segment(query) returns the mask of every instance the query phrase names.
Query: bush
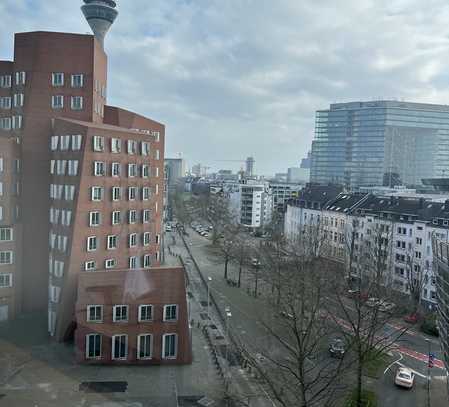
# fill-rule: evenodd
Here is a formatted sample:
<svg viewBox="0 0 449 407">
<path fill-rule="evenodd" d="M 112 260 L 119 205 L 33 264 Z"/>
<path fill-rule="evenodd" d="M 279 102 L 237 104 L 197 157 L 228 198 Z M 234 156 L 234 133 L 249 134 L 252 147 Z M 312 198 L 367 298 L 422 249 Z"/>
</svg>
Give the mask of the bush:
<svg viewBox="0 0 449 407">
<path fill-rule="evenodd" d="M 434 313 L 425 317 L 420 327 L 421 331 L 422 331 L 427 334 L 438 337 L 439 336 L 439 332 L 437 327 L 436 320 L 437 317 L 435 313 Z"/>
<path fill-rule="evenodd" d="M 362 398 L 363 406 L 366 407 L 377 407 L 377 398 L 375 393 L 371 391 L 366 390 L 362 392 Z M 349 396 L 344 404 L 344 407 L 356 407 L 356 395 L 354 390 L 353 393 Z"/>
</svg>

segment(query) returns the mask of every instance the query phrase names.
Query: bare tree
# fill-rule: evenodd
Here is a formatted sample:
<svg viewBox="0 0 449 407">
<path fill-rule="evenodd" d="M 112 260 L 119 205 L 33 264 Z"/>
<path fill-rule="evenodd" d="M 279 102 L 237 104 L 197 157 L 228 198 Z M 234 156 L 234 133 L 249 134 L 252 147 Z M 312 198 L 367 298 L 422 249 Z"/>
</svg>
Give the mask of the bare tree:
<svg viewBox="0 0 449 407">
<path fill-rule="evenodd" d="M 387 300 L 391 297 L 391 242 L 392 232 L 389 226 L 376 221 L 367 227 L 361 228 L 357 218 L 345 231 L 345 254 L 346 258 L 344 265 L 350 269 L 335 269 L 335 273 L 330 274 L 333 278 L 331 296 L 331 301 L 328 305 L 328 314 L 340 330 L 350 338 L 350 346 L 356 367 L 356 384 L 355 395 L 357 406 L 362 406 L 363 386 L 363 373 L 366 366 L 393 346 L 401 337 L 406 330 L 396 331 L 390 334 L 381 333 L 381 329 L 393 315 L 393 308 Z M 352 301 L 347 298 L 348 292 L 352 292 Z"/>
</svg>

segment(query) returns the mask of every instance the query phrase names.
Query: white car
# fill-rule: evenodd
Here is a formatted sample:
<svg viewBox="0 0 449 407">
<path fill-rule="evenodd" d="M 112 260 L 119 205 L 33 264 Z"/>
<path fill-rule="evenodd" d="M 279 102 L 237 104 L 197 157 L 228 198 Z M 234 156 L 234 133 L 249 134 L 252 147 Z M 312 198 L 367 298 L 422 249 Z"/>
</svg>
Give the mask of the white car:
<svg viewBox="0 0 449 407">
<path fill-rule="evenodd" d="M 415 375 L 414 374 L 410 369 L 401 367 L 397 370 L 394 382 L 397 386 L 408 388 L 412 388 L 414 383 L 414 379 Z"/>
</svg>

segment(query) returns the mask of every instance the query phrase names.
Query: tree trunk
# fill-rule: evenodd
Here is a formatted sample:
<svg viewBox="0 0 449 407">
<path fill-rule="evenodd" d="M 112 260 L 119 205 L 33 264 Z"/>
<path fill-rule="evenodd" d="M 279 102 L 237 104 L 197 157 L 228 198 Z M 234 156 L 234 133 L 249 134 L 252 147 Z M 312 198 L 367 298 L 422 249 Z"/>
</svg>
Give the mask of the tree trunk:
<svg viewBox="0 0 449 407">
<path fill-rule="evenodd" d="M 228 257 L 226 257 L 225 260 L 224 278 L 227 280 L 228 278 Z"/>
<path fill-rule="evenodd" d="M 363 365 L 361 359 L 361 345 L 359 342 L 358 346 L 359 356 L 358 360 L 357 373 L 357 377 L 356 398 L 356 406 L 359 407 L 363 407 L 362 400 L 362 371 Z"/>
<path fill-rule="evenodd" d="M 242 265 L 240 262 L 239 267 L 238 282 L 238 286 L 240 289 L 241 285 L 241 281 L 242 269 Z"/>
<path fill-rule="evenodd" d="M 257 298 L 258 294 L 258 269 L 256 266 L 255 278 L 255 282 L 254 297 Z"/>
</svg>

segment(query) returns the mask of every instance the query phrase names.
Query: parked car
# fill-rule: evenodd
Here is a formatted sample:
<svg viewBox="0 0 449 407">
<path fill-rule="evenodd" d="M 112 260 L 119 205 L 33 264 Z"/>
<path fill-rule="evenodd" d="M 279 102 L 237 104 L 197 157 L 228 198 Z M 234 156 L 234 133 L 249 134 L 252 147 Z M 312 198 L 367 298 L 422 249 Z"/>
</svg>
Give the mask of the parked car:
<svg viewBox="0 0 449 407">
<path fill-rule="evenodd" d="M 358 298 L 365 301 L 368 299 L 368 294 L 365 292 L 361 292 L 357 289 L 352 289 L 348 290 L 347 294 L 349 298 L 357 299 Z"/>
<path fill-rule="evenodd" d="M 261 265 L 260 260 L 256 258 L 252 258 L 251 260 L 251 264 L 254 266 L 259 266 Z"/>
<path fill-rule="evenodd" d="M 338 357 L 340 358 L 344 356 L 345 352 L 345 344 L 343 339 L 339 338 L 336 338 L 332 339 L 329 345 L 329 352 L 332 357 Z"/>
<path fill-rule="evenodd" d="M 167 232 L 171 232 L 172 230 L 172 229 L 171 225 L 166 225 L 165 228 L 166 233 Z"/>
<path fill-rule="evenodd" d="M 410 369 L 402 367 L 400 367 L 397 371 L 395 377 L 394 383 L 398 386 L 408 388 L 412 388 L 414 383 L 414 379 L 415 375 L 414 374 Z"/>
<path fill-rule="evenodd" d="M 404 317 L 404 321 L 411 324 L 416 324 L 419 320 L 420 319 L 420 315 L 417 313 L 413 313 Z"/>
</svg>

